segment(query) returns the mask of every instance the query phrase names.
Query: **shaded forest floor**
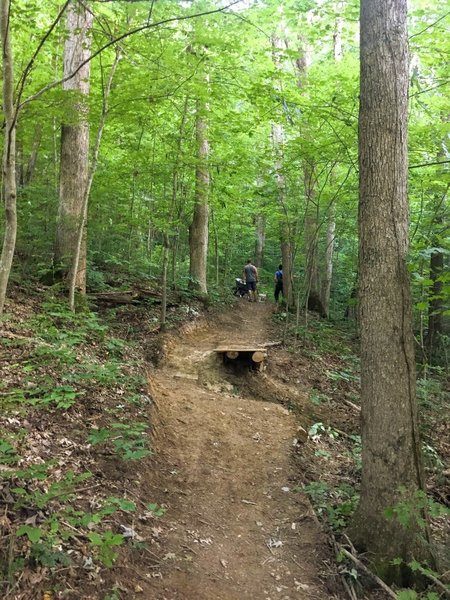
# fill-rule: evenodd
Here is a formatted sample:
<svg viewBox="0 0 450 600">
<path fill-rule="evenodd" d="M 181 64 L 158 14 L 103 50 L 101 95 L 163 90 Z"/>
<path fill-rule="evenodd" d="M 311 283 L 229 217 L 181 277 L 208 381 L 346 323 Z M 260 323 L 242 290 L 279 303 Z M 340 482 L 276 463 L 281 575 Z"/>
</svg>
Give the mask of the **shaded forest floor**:
<svg viewBox="0 0 450 600">
<path fill-rule="evenodd" d="M 273 305 L 240 302 L 204 313 L 191 302 L 174 302 L 170 312 L 170 333 L 162 335 L 157 332 L 158 304 L 151 301 L 141 306 L 125 306 L 74 317 L 47 289 L 33 295 L 17 289 L 2 331 L 0 470 L 2 597 L 18 600 L 48 598 L 117 600 L 127 598 L 200 600 L 352 598 L 384 598 L 349 562 L 336 563 L 336 537 L 343 543 L 342 531 L 357 501 L 360 461 L 358 367 L 353 333 L 312 318 L 306 327 L 286 327 L 285 314 L 272 314 Z M 449 454 L 445 412 L 436 410 L 449 391 L 427 382 L 418 385 L 425 421 L 429 493 L 437 500 L 445 503 L 449 489 L 445 462 Z M 221 344 L 260 346 L 284 338 L 284 346 L 269 346 L 264 371 L 254 371 L 246 363 L 224 365 L 214 349 Z M 444 544 L 445 520 L 439 517 L 432 523 L 436 536 Z"/>
</svg>

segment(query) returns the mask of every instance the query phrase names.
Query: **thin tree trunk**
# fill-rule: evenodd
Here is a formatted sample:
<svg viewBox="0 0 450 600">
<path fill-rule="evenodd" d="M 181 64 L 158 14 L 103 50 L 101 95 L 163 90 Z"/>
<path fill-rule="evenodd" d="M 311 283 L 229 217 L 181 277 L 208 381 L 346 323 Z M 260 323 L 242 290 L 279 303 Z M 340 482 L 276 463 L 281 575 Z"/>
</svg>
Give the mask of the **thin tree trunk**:
<svg viewBox="0 0 450 600">
<path fill-rule="evenodd" d="M 89 126 L 87 120 L 87 106 L 84 98 L 89 94 L 90 62 L 87 62 L 76 75 L 62 85 L 65 90 L 79 96 L 74 102 L 72 119 L 63 124 L 61 138 L 61 161 L 60 166 L 59 201 L 55 250 L 55 263 L 63 278 L 71 279 L 70 266 L 74 264 L 74 256 L 76 252 L 79 226 L 83 219 L 83 206 L 88 180 L 89 142 Z M 67 14 L 67 35 L 64 51 L 64 76 L 68 75 L 89 57 L 91 44 L 90 35 L 93 18 L 92 13 L 83 6 L 75 2 L 70 3 Z M 76 288 L 85 294 L 86 288 L 86 231 L 84 230 L 79 258 L 77 262 L 78 268 L 75 278 Z"/>
<path fill-rule="evenodd" d="M 9 0 L 0 0 L 0 28 L 2 47 L 3 71 L 3 110 L 5 122 L 3 160 L 2 162 L 3 172 L 4 200 L 5 212 L 5 227 L 3 244 L 0 262 L 0 315 L 3 314 L 8 283 L 14 254 L 17 231 L 16 184 L 16 125 L 13 99 L 14 87 L 13 60 L 10 38 L 10 24 L 9 20 L 10 4 Z"/>
<path fill-rule="evenodd" d="M 198 158 L 196 170 L 196 187 L 193 219 L 189 230 L 190 254 L 190 287 L 202 295 L 207 296 L 207 269 L 208 233 L 209 207 L 208 203 L 209 189 L 209 172 L 208 167 L 209 145 L 207 136 L 206 107 L 203 102 L 197 99 L 196 132 L 196 137 L 198 153 Z"/>
<path fill-rule="evenodd" d="M 108 101 L 115 72 L 121 58 L 120 51 L 116 49 L 116 56 L 110 71 L 106 86 L 103 92 L 102 107 L 102 111 L 98 128 L 88 180 L 83 200 L 82 213 L 82 219 L 79 225 L 77 238 L 77 242 L 70 272 L 69 293 L 69 305 L 71 310 L 75 311 L 75 293 L 77 286 L 77 275 L 79 272 L 79 264 L 87 219 L 89 199 L 91 189 L 97 166 L 100 147 L 108 110 Z"/>
<path fill-rule="evenodd" d="M 425 494 L 416 400 L 415 363 L 410 286 L 408 270 L 407 131 L 408 57 L 406 21 L 407 13 L 406 0 L 361 0 L 361 74 L 359 136 L 360 194 L 359 201 L 359 300 L 361 343 L 361 392 L 362 476 L 360 501 L 351 526 L 351 535 L 357 545 L 368 552 L 378 573 L 384 578 L 402 584 L 409 584 L 405 577 L 407 568 L 392 563 L 393 559 L 427 561 L 430 557 L 429 550 L 423 542 L 423 535 L 428 531 L 421 529 L 419 519 L 427 519 L 419 494 Z M 410 518 L 407 528 L 400 523 L 394 511 L 399 505 L 408 507 Z M 387 516 L 389 509 L 393 514 L 392 519 Z"/>
</svg>

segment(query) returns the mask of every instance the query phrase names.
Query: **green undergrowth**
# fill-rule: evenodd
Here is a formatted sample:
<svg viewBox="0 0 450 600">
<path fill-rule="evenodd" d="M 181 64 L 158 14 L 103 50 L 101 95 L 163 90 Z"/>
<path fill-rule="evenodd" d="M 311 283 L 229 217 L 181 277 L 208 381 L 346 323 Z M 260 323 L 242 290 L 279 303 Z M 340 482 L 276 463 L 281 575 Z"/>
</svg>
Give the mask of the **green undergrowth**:
<svg viewBox="0 0 450 600">
<path fill-rule="evenodd" d="M 307 442 L 299 457 L 299 469 L 308 476 L 299 483 L 296 489 L 307 494 L 318 518 L 329 533 L 340 543 L 347 547 L 346 529 L 358 504 L 361 467 L 361 439 L 359 431 L 360 381 L 357 333 L 353 322 L 329 322 L 308 314 L 308 321 L 296 324 L 294 316 L 279 311 L 273 316 L 278 328 L 283 331 L 286 348 L 302 364 L 307 364 L 307 370 L 301 370 L 301 380 L 308 388 L 309 404 L 307 411 L 309 421 Z M 444 544 L 449 514 L 445 501 L 448 497 L 448 474 L 445 470 L 449 458 L 446 454 L 445 438 L 446 420 L 445 415 L 449 405 L 449 396 L 442 368 L 418 366 L 417 395 L 421 419 L 423 457 L 427 478 L 427 494 L 421 494 L 411 505 L 401 504 L 390 508 L 385 515 L 407 527 L 426 510 L 431 518 L 433 533 L 438 545 Z M 405 566 L 425 579 L 427 591 L 397 590 L 398 600 L 433 600 L 449 593 L 448 584 L 442 582 L 440 574 L 415 562 Z M 353 589 L 364 595 L 364 575 L 345 555 L 337 555 L 338 571 Z"/>
<path fill-rule="evenodd" d="M 61 570 L 76 578 L 76 570 L 81 569 L 88 573 L 97 573 L 100 568 L 113 566 L 122 549 L 143 553 L 147 548 L 139 529 L 164 516 L 165 509 L 152 496 L 151 490 L 141 491 L 137 463 L 144 461 L 152 454 L 150 443 L 150 400 L 148 396 L 142 351 L 133 335 L 133 329 L 141 332 L 152 325 L 152 314 L 140 315 L 140 323 L 134 313 L 130 327 L 124 310 L 118 319 L 116 311 L 102 317 L 89 310 L 73 314 L 64 301 L 50 295 L 42 302 L 13 306 L 7 318 L 7 334 L 1 340 L 2 374 L 0 385 L 0 526 L 2 530 L 0 545 L 0 588 L 5 596 L 22 581 L 36 579 L 56 591 L 64 590 L 64 582 L 57 583 L 53 574 Z M 123 473 L 128 486 L 114 484 L 117 473 Z"/>
</svg>

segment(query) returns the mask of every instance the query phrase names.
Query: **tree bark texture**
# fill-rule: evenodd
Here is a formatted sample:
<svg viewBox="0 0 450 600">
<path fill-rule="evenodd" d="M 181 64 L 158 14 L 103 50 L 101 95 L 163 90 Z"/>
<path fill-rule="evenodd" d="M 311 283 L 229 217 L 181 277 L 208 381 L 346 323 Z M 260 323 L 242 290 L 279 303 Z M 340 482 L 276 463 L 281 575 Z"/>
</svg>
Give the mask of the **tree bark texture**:
<svg viewBox="0 0 450 600">
<path fill-rule="evenodd" d="M 89 199 L 92 185 L 96 171 L 102 138 L 108 112 L 108 102 L 114 76 L 121 57 L 120 51 L 117 47 L 115 59 L 111 67 L 105 88 L 103 91 L 102 110 L 92 156 L 92 161 L 87 180 L 82 203 L 82 216 L 81 221 L 78 226 L 76 245 L 72 260 L 69 281 L 69 306 L 72 311 L 75 311 L 75 293 L 77 286 L 77 278 L 79 271 L 79 264 L 83 257 L 86 259 L 85 247 L 83 256 L 83 241 L 85 241 L 85 229 L 87 220 Z"/>
<path fill-rule="evenodd" d="M 190 285 L 192 289 L 203 295 L 207 296 L 207 266 L 209 206 L 208 202 L 209 192 L 209 171 L 208 167 L 209 145 L 207 136 L 206 107 L 202 101 L 197 100 L 196 131 L 196 137 L 198 153 L 196 172 L 196 182 L 195 201 L 192 221 L 189 232 L 190 258 Z"/>
<path fill-rule="evenodd" d="M 406 262 L 408 250 L 407 161 L 407 117 L 408 61 L 406 20 L 407 12 L 406 0 L 361 0 L 361 66 L 359 136 L 360 191 L 359 202 L 359 296 L 361 351 L 361 382 L 362 470 L 361 497 L 351 528 L 351 534 L 355 542 L 369 552 L 378 571 L 385 578 L 402 582 L 402 568 L 390 565 L 389 561 L 395 558 L 420 560 L 429 557 L 419 538 L 420 531 L 413 512 L 424 512 L 417 509 L 417 494 L 424 486 L 415 389 L 415 361 L 413 341 L 410 285 Z M 408 527 L 403 527 L 394 516 L 391 520 L 385 516 L 386 509 L 396 507 L 401 503 L 411 504 L 411 520 Z"/>
<path fill-rule="evenodd" d="M 2 45 L 3 77 L 3 110 L 5 123 L 3 159 L 2 163 L 3 173 L 5 219 L 5 229 L 0 264 L 0 315 L 3 313 L 9 279 L 14 255 L 17 230 L 17 215 L 16 200 L 17 196 L 16 183 L 16 115 L 13 101 L 14 85 L 13 58 L 11 49 L 9 21 L 10 4 L 9 0 L 0 0 L 0 32 Z"/>
<path fill-rule="evenodd" d="M 73 119 L 62 125 L 59 197 L 55 252 L 55 263 L 64 278 L 70 277 L 70 269 L 77 246 L 78 230 L 83 217 L 83 208 L 88 178 L 89 144 L 89 126 L 87 120 L 87 106 L 84 98 L 89 94 L 90 84 L 90 61 L 80 69 L 76 75 L 63 84 L 63 89 L 74 95 L 71 109 Z M 92 14 L 78 2 L 71 2 L 68 8 L 67 19 L 67 35 L 64 51 L 64 76 L 70 75 L 90 54 L 90 32 L 92 25 Z M 76 288 L 85 294 L 86 289 L 86 229 L 83 236 L 75 282 Z"/>
</svg>

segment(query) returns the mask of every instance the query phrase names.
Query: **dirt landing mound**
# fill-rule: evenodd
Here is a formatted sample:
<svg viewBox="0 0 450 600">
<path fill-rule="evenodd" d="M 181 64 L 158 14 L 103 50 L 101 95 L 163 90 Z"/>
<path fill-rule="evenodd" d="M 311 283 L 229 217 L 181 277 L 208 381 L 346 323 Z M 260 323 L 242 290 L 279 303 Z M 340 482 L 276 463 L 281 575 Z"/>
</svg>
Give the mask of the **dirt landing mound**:
<svg viewBox="0 0 450 600">
<path fill-rule="evenodd" d="M 160 471 L 158 485 L 168 509 L 163 522 L 169 529 L 164 545 L 166 552 L 160 570 L 161 578 L 153 578 L 154 600 L 200 600 L 283 599 L 325 600 L 333 596 L 320 580 L 322 537 L 311 515 L 309 504 L 301 493 L 295 489 L 295 475 L 290 457 L 296 426 L 295 418 L 279 405 L 260 401 L 237 391 L 227 380 L 225 368 L 212 350 L 223 343 L 258 344 L 268 342 L 267 325 L 270 313 L 270 307 L 242 303 L 208 328 L 194 330 L 168 345 L 168 353 L 164 364 L 150 376 L 150 386 L 160 423 L 155 435 Z M 260 377 L 257 372 L 245 376 Z"/>
</svg>

